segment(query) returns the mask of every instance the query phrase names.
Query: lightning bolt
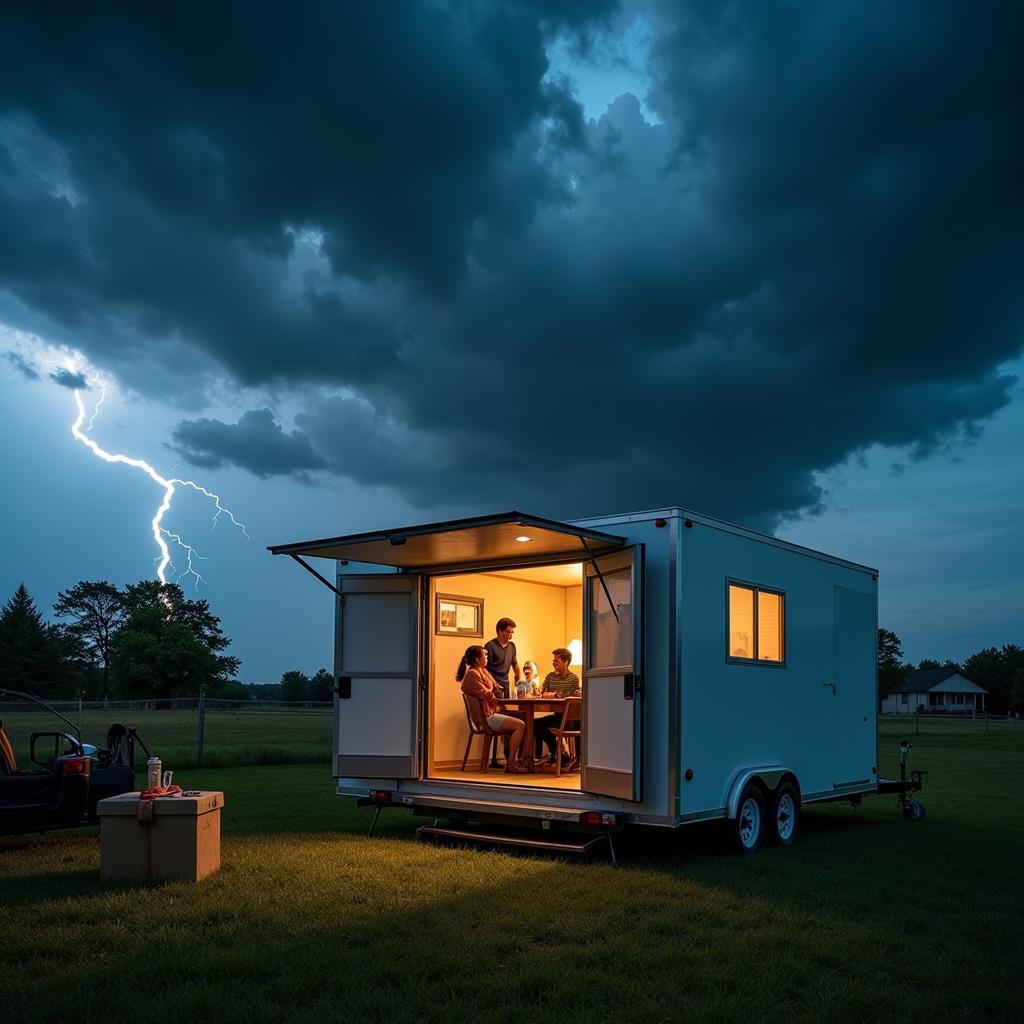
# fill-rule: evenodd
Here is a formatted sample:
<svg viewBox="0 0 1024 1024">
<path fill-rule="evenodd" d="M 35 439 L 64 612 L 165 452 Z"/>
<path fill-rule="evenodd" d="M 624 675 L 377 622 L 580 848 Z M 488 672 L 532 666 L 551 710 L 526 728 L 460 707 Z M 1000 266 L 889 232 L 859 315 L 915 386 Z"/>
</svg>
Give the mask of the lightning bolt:
<svg viewBox="0 0 1024 1024">
<path fill-rule="evenodd" d="M 181 577 L 195 576 L 197 589 L 200 582 L 205 582 L 193 564 L 193 559 L 207 560 L 177 534 L 170 531 L 162 525 L 163 518 L 170 508 L 177 485 L 192 488 L 214 501 L 215 509 L 211 529 L 215 527 L 221 515 L 226 515 L 234 526 L 239 527 L 248 542 L 250 538 L 244 525 L 236 519 L 232 512 L 222 504 L 219 496 L 191 480 L 163 477 L 147 461 L 122 454 L 113 454 L 104 450 L 88 435 L 98 415 L 106 394 L 105 385 L 96 377 L 88 381 L 102 389 L 84 432 L 82 428 L 87 417 L 80 390 L 73 391 L 78 415 L 71 429 L 73 436 L 105 462 L 124 464 L 141 470 L 163 489 L 163 498 L 151 522 L 152 533 L 160 553 L 156 573 L 161 583 L 167 584 L 166 570 L 173 565 L 166 537 L 186 553 L 186 567 Z"/>
</svg>

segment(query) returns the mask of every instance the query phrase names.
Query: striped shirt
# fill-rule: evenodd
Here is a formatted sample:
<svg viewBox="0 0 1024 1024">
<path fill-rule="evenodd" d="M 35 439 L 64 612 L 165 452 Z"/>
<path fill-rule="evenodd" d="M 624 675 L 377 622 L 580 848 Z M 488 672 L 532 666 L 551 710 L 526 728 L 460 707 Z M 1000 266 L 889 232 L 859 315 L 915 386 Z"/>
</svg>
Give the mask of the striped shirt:
<svg viewBox="0 0 1024 1024">
<path fill-rule="evenodd" d="M 555 693 L 560 697 L 566 697 L 578 695 L 581 691 L 580 679 L 572 672 L 568 670 L 564 676 L 560 676 L 552 670 L 545 678 L 543 686 L 544 691 Z"/>
</svg>

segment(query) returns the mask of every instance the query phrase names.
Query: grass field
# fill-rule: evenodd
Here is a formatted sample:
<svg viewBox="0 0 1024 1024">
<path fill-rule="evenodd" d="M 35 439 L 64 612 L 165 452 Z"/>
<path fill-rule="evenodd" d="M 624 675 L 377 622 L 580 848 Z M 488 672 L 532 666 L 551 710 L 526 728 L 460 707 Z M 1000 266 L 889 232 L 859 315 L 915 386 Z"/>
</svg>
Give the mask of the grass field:
<svg viewBox="0 0 1024 1024">
<path fill-rule="evenodd" d="M 330 709 L 283 709 L 263 706 L 243 709 L 208 709 L 205 716 L 203 763 L 205 767 L 227 767 L 236 765 L 330 763 L 332 718 Z M 159 756 L 166 767 L 175 770 L 194 768 L 197 763 L 197 712 L 193 710 L 152 710 L 133 708 L 129 709 L 85 709 L 82 714 L 82 738 L 103 747 L 110 724 L 118 722 L 134 726 L 150 752 Z M 30 734 L 34 731 L 66 731 L 66 726 L 56 717 L 43 711 L 1 714 L 19 762 L 28 764 Z M 66 717 L 77 725 L 77 712 L 65 712 Z M 137 766 L 145 761 L 145 754 L 137 748 Z"/>
<path fill-rule="evenodd" d="M 869 799 L 859 810 L 836 804 L 807 809 L 796 846 L 745 857 L 723 855 L 710 830 L 645 835 L 620 843 L 623 867 L 428 846 L 412 841 L 416 821 L 400 809 L 385 811 L 378 838 L 365 839 L 369 813 L 333 796 L 327 766 L 300 765 L 182 772 L 185 784 L 225 790 L 223 869 L 200 885 L 102 886 L 98 879 L 98 849 L 94 834 L 0 840 L 0 895 L 4 924 L 0 948 L 0 1003 L 10 1021 L 103 1020 L 122 1014 L 148 1021 L 540 1022 L 785 1021 L 1018 1021 L 1022 1012 L 1021 925 L 1024 908 L 1024 728 L 983 733 L 966 725 L 947 735 L 913 737 L 912 764 L 927 769 L 924 821 L 903 821 L 890 797 Z M 894 774 L 896 739 L 886 725 L 881 769 Z"/>
</svg>

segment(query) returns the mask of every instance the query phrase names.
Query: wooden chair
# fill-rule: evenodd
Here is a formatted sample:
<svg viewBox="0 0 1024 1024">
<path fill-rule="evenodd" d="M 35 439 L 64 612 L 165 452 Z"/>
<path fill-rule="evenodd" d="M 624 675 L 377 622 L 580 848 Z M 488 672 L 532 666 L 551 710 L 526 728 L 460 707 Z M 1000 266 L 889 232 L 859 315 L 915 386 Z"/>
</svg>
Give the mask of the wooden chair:
<svg viewBox="0 0 1024 1024">
<path fill-rule="evenodd" d="M 483 757 L 481 768 L 482 772 L 486 773 L 494 740 L 503 734 L 490 728 L 479 699 L 463 693 L 469 731 L 461 770 L 465 771 L 473 738 L 477 736 L 484 737 Z"/>
<path fill-rule="evenodd" d="M 560 777 L 563 748 L 563 738 L 572 742 L 578 756 L 578 749 L 576 745 L 581 736 L 581 697 L 574 697 L 566 699 L 560 724 L 554 733 L 555 739 L 555 775 Z"/>
</svg>

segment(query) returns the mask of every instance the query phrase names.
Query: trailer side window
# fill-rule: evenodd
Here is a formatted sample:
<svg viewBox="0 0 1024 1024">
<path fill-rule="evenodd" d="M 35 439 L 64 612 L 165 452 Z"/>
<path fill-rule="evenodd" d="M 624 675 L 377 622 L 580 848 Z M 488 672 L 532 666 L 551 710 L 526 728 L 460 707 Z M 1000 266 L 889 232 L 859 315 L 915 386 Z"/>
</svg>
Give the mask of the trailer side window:
<svg viewBox="0 0 1024 1024">
<path fill-rule="evenodd" d="M 755 586 L 729 582 L 728 591 L 728 660 L 765 662 L 779 664 L 784 661 L 785 601 L 782 593 Z"/>
</svg>

